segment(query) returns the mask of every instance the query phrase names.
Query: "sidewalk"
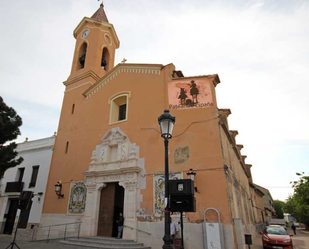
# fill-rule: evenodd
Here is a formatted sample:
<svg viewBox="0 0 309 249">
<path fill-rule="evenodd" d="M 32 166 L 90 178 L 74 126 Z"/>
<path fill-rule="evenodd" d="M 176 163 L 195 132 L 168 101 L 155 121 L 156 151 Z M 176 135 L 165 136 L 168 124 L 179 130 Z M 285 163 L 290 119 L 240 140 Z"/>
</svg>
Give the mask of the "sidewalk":
<svg viewBox="0 0 309 249">
<path fill-rule="evenodd" d="M 255 238 L 255 240 L 253 240 L 253 245 L 249 248 L 254 249 L 263 249 L 262 242 L 262 236 L 258 236 L 260 237 Z M 245 247 L 248 248 L 248 246 Z"/>
<path fill-rule="evenodd" d="M 297 234 L 292 237 L 293 242 L 294 246 L 295 249 L 308 249 L 309 247 L 309 231 L 307 231 L 303 229 L 297 229 L 296 232 Z"/>
<path fill-rule="evenodd" d="M 68 248 L 72 249 L 72 247 L 71 246 L 61 245 L 57 243 L 36 242 L 17 241 L 16 240 L 16 244 L 22 249 L 70 249 Z M 12 241 L 12 236 L 8 235 L 2 235 L 1 233 L 0 238 L 0 249 L 4 249 L 8 247 Z M 14 246 L 14 249 L 16 249 L 18 248 Z"/>
</svg>

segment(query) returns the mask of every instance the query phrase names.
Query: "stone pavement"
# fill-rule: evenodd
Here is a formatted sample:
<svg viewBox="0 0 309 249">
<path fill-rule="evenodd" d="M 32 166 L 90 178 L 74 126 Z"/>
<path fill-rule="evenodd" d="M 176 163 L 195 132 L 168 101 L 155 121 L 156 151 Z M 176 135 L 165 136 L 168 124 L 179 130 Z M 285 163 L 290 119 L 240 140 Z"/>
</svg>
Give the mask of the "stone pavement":
<svg viewBox="0 0 309 249">
<path fill-rule="evenodd" d="M 34 242 L 16 241 L 16 242 L 20 248 L 21 249 L 72 249 L 72 247 L 55 243 L 38 242 Z M 297 229 L 297 234 L 292 237 L 295 249 L 309 249 L 309 231 L 305 231 L 304 229 Z M 0 249 L 4 249 L 11 243 L 12 239 L 13 238 L 9 235 L 0 235 Z M 256 240 L 254 245 L 251 246 L 251 249 L 262 249 L 262 244 L 261 240 Z M 292 233 L 292 232 L 288 230 L 288 233 Z M 14 249 L 18 249 L 15 246 Z"/>
<path fill-rule="evenodd" d="M 309 231 L 305 231 L 304 229 L 297 229 L 296 231 L 297 235 L 293 235 L 292 240 L 293 240 L 294 248 L 297 249 L 308 249 L 309 247 Z"/>
<path fill-rule="evenodd" d="M 257 238 L 256 237 L 254 241 L 253 239 L 253 245 L 249 248 L 252 249 L 263 249 L 261 235 Z M 246 249 L 249 247 L 247 246 L 246 246 Z"/>
<path fill-rule="evenodd" d="M 20 248 L 21 249 L 72 249 L 72 246 L 68 246 L 54 243 L 38 242 L 30 242 L 20 241 L 16 241 L 16 243 Z M 7 248 L 12 241 L 12 237 L 9 235 L 2 235 L 1 233 L 0 238 L 0 249 L 4 249 Z M 16 249 L 18 248 L 14 246 L 14 249 Z"/>
</svg>

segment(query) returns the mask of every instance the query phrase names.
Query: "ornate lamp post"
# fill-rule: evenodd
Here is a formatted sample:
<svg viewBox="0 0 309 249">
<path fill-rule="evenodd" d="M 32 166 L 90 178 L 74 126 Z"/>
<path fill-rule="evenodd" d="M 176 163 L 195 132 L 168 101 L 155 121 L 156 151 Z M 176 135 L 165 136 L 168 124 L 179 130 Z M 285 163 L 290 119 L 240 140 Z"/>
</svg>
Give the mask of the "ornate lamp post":
<svg viewBox="0 0 309 249">
<path fill-rule="evenodd" d="M 190 171 L 186 173 L 189 179 L 191 179 L 194 183 L 196 172 L 194 172 L 191 168 Z"/>
<path fill-rule="evenodd" d="M 168 145 L 169 141 L 168 140 L 172 138 L 172 133 L 175 122 L 175 117 L 169 113 L 169 110 L 164 110 L 164 112 L 158 119 L 161 131 L 161 137 L 164 138 L 165 154 L 165 202 L 164 200 L 165 208 L 165 233 L 163 238 L 164 244 L 162 248 L 165 249 L 172 249 L 172 243 L 173 243 L 170 231 L 170 221 L 169 200 L 169 174 L 168 153 Z"/>
<path fill-rule="evenodd" d="M 190 179 L 194 182 L 193 183 L 195 182 L 195 178 L 196 172 L 192 169 L 190 169 L 190 171 L 186 173 L 189 179 Z M 194 187 L 196 193 L 197 191 L 198 193 L 197 187 Z"/>
</svg>

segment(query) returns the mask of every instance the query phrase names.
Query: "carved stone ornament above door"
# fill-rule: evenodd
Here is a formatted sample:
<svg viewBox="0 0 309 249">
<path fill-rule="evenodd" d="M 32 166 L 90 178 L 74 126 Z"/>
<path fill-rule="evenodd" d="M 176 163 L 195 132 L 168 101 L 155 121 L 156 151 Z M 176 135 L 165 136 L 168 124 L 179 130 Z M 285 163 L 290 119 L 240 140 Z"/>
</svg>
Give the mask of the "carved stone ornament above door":
<svg viewBox="0 0 309 249">
<path fill-rule="evenodd" d="M 124 212 L 125 222 L 132 227 L 137 227 L 137 211 L 140 207 L 140 200 L 142 200 L 141 189 L 146 189 L 146 179 L 141 177 L 140 174 L 145 174 L 144 158 L 139 158 L 139 146 L 133 143 L 131 143 L 125 133 L 118 127 L 110 129 L 103 137 L 100 144 L 96 146 L 95 150 L 93 151 L 88 171 L 84 172 L 85 179 L 85 184 L 87 187 L 87 194 L 85 214 L 82 220 L 83 221 L 82 232 L 85 236 L 97 236 L 100 205 L 101 191 L 111 183 L 115 183 L 124 188 Z M 137 230 L 132 230 L 128 228 L 124 228 L 124 237 L 131 239 L 136 240 L 137 236 Z"/>
<path fill-rule="evenodd" d="M 138 173 L 141 169 L 139 159 L 139 148 L 134 143 L 130 143 L 129 139 L 119 127 L 117 127 L 110 130 L 103 136 L 101 144 L 96 146 L 96 149 L 93 151 L 90 164 L 89 165 L 89 170 L 83 174 L 87 177 L 95 176 L 95 177 L 107 175 L 116 175 L 133 172 Z M 116 180 L 123 180 L 121 179 L 113 179 Z"/>
</svg>

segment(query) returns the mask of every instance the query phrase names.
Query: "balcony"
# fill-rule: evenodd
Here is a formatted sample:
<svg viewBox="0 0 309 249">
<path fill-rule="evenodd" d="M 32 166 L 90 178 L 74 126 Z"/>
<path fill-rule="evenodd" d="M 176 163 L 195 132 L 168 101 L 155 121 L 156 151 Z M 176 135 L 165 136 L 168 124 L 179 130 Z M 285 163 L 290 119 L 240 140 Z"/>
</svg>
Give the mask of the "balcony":
<svg viewBox="0 0 309 249">
<path fill-rule="evenodd" d="M 15 192 L 21 192 L 23 190 L 24 182 L 7 182 L 5 190 L 6 193 Z"/>
</svg>

